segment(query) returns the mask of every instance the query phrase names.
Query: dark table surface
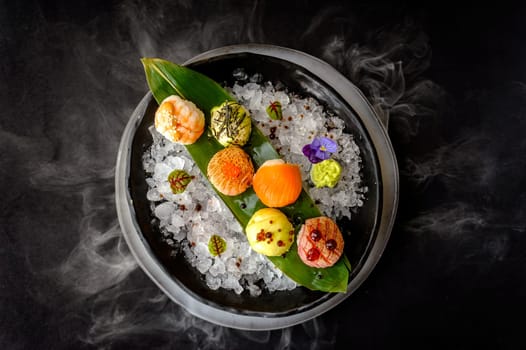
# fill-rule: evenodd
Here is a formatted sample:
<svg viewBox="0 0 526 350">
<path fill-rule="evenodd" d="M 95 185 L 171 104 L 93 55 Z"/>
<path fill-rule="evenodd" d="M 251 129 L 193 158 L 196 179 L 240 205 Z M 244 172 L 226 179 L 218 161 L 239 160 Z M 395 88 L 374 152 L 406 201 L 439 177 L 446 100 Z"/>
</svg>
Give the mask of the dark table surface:
<svg viewBox="0 0 526 350">
<path fill-rule="evenodd" d="M 1 76 L 0 163 L 0 348 L 5 349 L 187 349 L 255 349 L 410 348 L 465 349 L 476 348 L 513 349 L 525 347 L 523 316 L 526 312 L 526 197 L 525 193 L 526 145 L 526 6 L 459 7 L 441 2 L 415 5 L 359 1 L 339 2 L 297 1 L 294 5 L 276 1 L 212 1 L 199 3 L 191 1 L 36 1 L 0 2 L 0 72 Z M 128 118 L 147 90 L 139 60 L 141 56 L 157 56 L 181 62 L 214 47 L 251 42 L 272 44 L 294 48 L 324 59 L 358 85 L 373 103 L 390 115 L 390 136 L 396 151 L 401 175 L 400 205 L 393 233 L 382 259 L 365 283 L 343 303 L 314 320 L 287 329 L 264 332 L 249 332 L 222 328 L 193 317 L 167 299 L 144 274 L 130 254 L 120 232 L 114 206 L 114 167 L 119 141 Z"/>
</svg>

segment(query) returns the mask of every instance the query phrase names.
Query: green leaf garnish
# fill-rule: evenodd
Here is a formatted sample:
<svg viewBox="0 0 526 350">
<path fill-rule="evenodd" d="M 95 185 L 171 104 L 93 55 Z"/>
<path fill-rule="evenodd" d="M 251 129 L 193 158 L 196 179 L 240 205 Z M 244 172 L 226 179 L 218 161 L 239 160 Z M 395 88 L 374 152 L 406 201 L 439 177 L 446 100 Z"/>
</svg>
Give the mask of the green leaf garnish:
<svg viewBox="0 0 526 350">
<path fill-rule="evenodd" d="M 227 245 L 226 241 L 221 237 L 218 235 L 212 235 L 209 240 L 208 247 L 210 254 L 215 257 L 215 256 L 219 256 L 226 251 Z"/>
<path fill-rule="evenodd" d="M 184 192 L 189 184 L 192 180 L 195 177 L 190 175 L 183 170 L 176 169 L 171 172 L 168 177 L 168 181 L 171 189 L 174 194 L 179 194 Z"/>
<path fill-rule="evenodd" d="M 283 116 L 282 115 L 282 106 L 280 102 L 278 101 L 273 101 L 266 109 L 266 111 L 270 118 L 274 120 L 281 120 Z"/>
</svg>

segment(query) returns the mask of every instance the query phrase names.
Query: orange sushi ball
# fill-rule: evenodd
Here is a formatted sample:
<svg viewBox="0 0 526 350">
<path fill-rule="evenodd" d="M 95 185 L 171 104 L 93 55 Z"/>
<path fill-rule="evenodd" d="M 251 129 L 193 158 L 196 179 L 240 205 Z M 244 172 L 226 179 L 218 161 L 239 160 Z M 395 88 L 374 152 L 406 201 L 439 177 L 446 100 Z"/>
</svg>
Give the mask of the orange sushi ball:
<svg viewBox="0 0 526 350">
<path fill-rule="evenodd" d="M 209 163 L 207 169 L 207 176 L 214 187 L 220 192 L 225 195 L 233 196 L 243 193 L 252 183 L 252 179 L 254 175 L 254 167 L 248 154 L 239 147 L 235 146 L 230 146 L 214 154 Z"/>
<path fill-rule="evenodd" d="M 253 179 L 253 187 L 256 194 L 263 204 L 269 207 L 283 207 L 293 203 L 297 200 L 302 190 L 302 182 L 300 169 L 298 165 L 294 164 L 288 164 L 279 159 L 267 161 L 258 169 Z"/>
</svg>

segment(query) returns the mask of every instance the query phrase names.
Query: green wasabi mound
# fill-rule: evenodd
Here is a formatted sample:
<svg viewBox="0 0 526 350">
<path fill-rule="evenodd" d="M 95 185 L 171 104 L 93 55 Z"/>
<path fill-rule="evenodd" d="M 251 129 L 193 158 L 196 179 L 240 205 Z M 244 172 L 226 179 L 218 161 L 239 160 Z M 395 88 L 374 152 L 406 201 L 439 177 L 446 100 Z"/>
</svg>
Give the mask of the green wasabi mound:
<svg viewBox="0 0 526 350">
<path fill-rule="evenodd" d="M 342 168 L 340 164 L 336 160 L 332 159 L 328 159 L 318 163 L 314 164 L 311 169 L 310 176 L 315 186 L 319 188 L 324 187 L 328 187 L 333 188 L 338 182 L 341 176 Z"/>
</svg>

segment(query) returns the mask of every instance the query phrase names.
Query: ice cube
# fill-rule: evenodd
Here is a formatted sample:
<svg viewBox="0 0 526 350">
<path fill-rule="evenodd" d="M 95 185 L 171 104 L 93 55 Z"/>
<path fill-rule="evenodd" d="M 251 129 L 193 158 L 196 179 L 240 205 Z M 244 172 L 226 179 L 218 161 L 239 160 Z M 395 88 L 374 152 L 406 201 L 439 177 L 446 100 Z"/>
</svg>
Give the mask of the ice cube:
<svg viewBox="0 0 526 350">
<path fill-rule="evenodd" d="M 168 220 L 174 211 L 175 207 L 174 203 L 170 202 L 164 202 L 158 205 L 157 205 L 154 212 L 156 217 L 160 219 L 161 220 Z"/>
</svg>

